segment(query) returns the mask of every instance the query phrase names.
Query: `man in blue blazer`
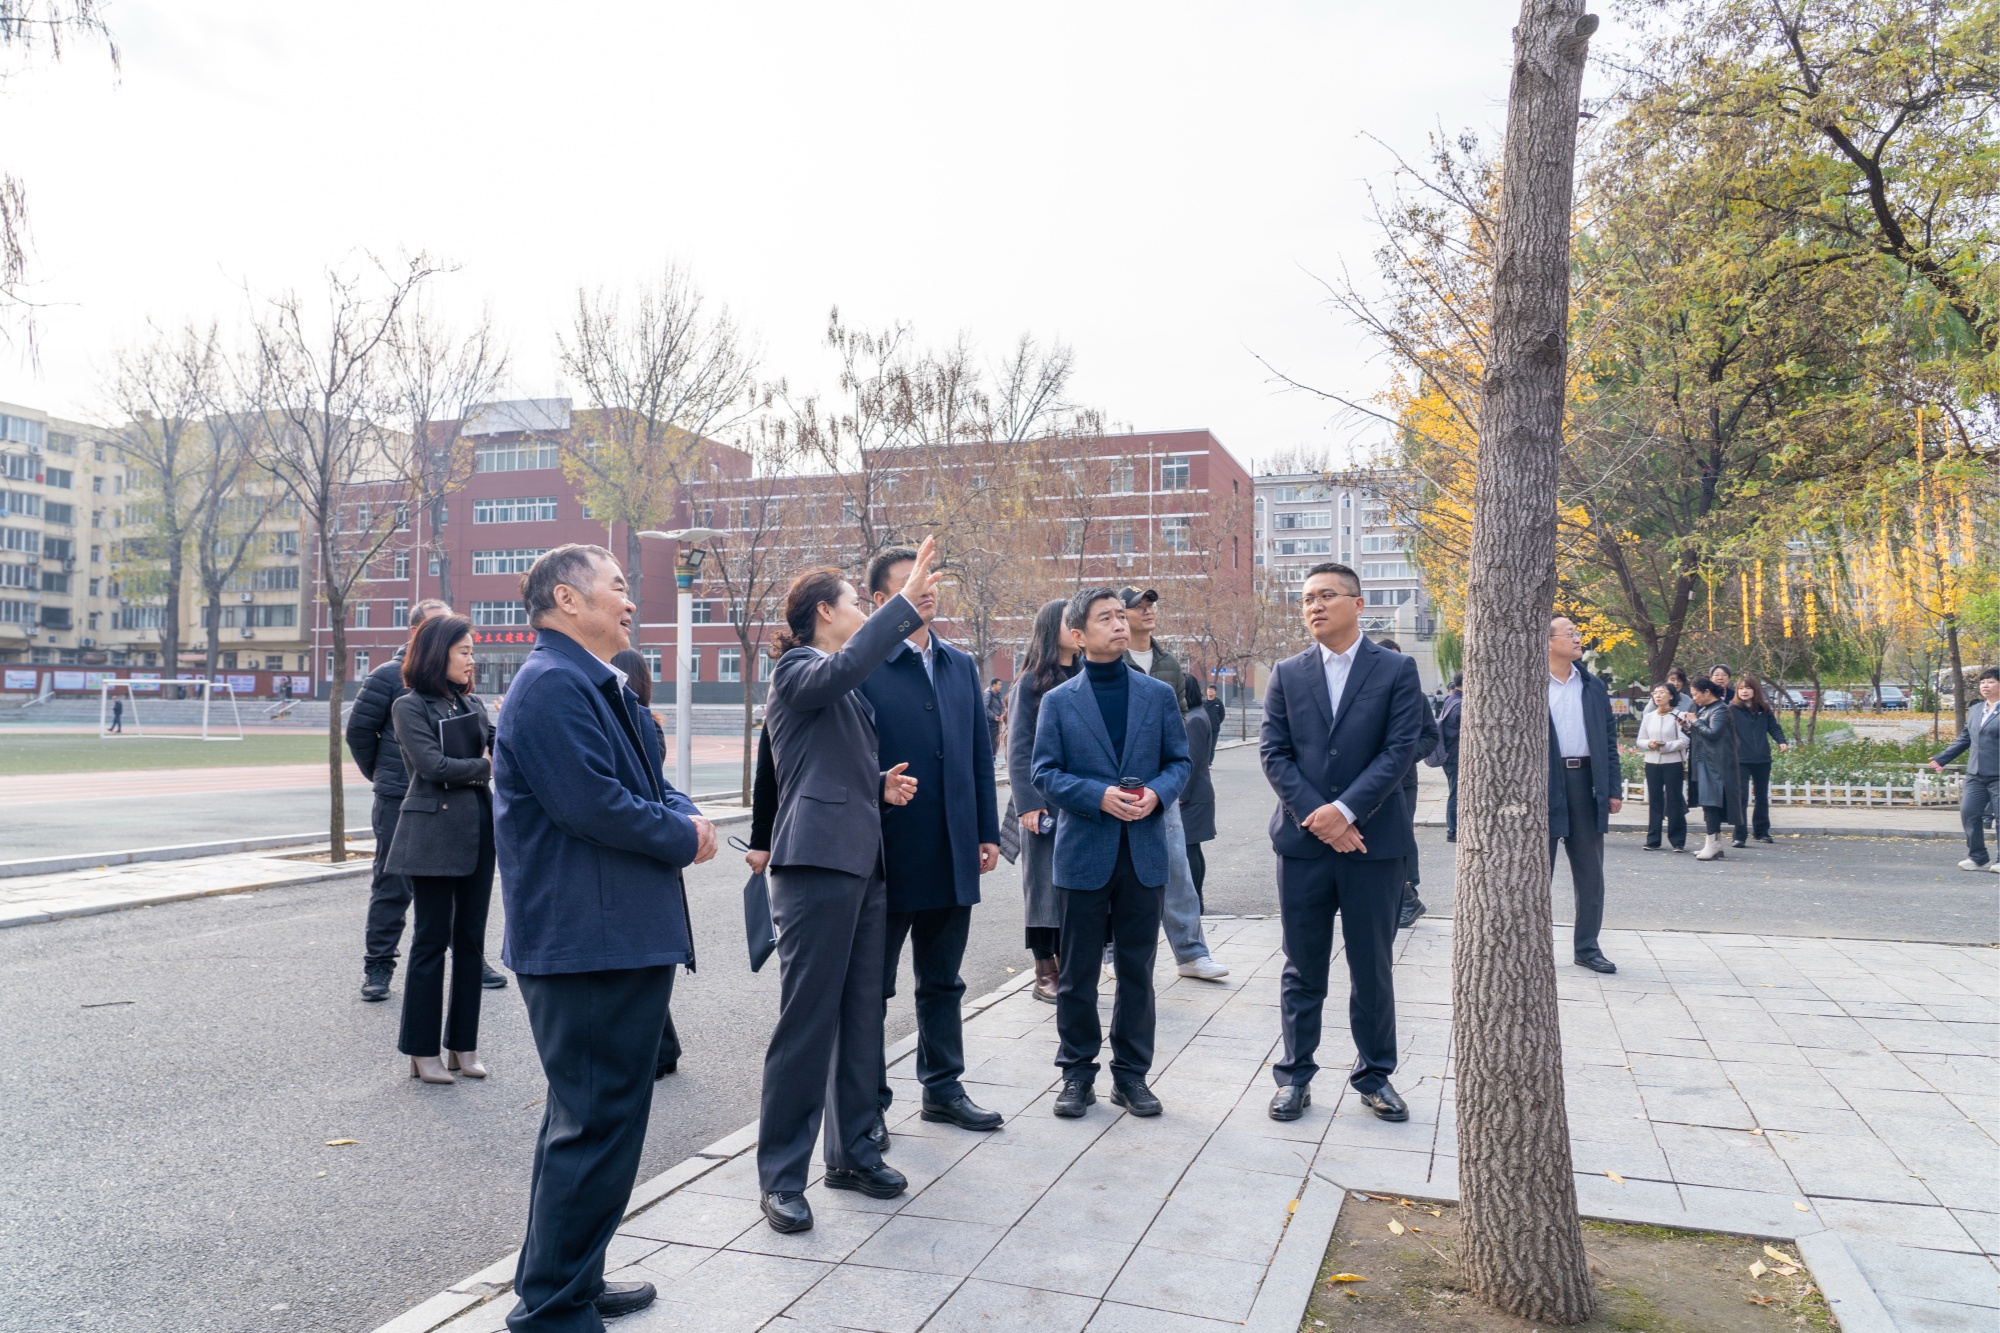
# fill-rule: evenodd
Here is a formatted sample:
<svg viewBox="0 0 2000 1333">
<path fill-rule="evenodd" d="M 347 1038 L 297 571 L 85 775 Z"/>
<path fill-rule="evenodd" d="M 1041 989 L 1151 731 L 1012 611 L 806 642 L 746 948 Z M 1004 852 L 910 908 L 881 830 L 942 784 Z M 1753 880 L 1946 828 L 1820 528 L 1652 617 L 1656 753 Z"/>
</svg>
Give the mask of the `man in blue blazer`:
<svg viewBox="0 0 2000 1333">
<path fill-rule="evenodd" d="M 1144 1083 L 1153 1059 L 1155 1012 L 1152 973 L 1161 921 L 1161 892 L 1170 873 L 1163 810 L 1177 802 L 1191 775 L 1186 733 L 1174 689 L 1125 665 L 1129 635 L 1121 599 L 1107 587 L 1077 593 L 1065 613 L 1065 624 L 1084 635 L 1084 672 L 1043 695 L 1035 735 L 1032 783 L 1056 811 L 1053 876 L 1061 900 L 1057 1016 L 1063 1086 L 1053 1108 L 1057 1117 L 1080 1118 L 1094 1099 L 1093 1085 L 1103 1038 L 1096 1007 L 1099 972 L 1107 937 L 1113 946 L 1116 989 L 1112 1018 L 1112 1102 L 1139 1116 L 1159 1115 L 1162 1105 Z"/>
<path fill-rule="evenodd" d="M 887 887 L 887 929 L 883 973 L 884 1001 L 893 996 L 905 939 L 911 940 L 918 1033 L 916 1070 L 922 1085 L 921 1118 L 979 1131 L 997 1130 L 1003 1117 L 971 1102 L 960 1081 L 964 1068 L 961 969 L 973 906 L 980 901 L 980 877 L 998 866 L 999 832 L 991 738 L 974 658 L 942 641 L 929 626 L 936 599 L 933 592 L 917 608 L 924 620 L 864 681 L 860 690 L 873 709 L 881 766 L 903 765 L 918 787 L 908 803 L 883 810 L 882 829 Z M 893 546 L 872 557 L 865 574 L 873 606 L 884 607 L 903 586 L 916 558 L 915 549 Z M 894 1100 L 884 1067 L 877 1099 L 884 1113 Z M 887 1132 L 878 1124 L 878 1138 L 886 1147 Z"/>
<path fill-rule="evenodd" d="M 1617 725 L 1605 683 L 1581 667 L 1583 643 L 1576 626 L 1565 617 L 1552 618 L 1548 651 L 1550 860 L 1552 872 L 1559 844 L 1566 850 L 1575 894 L 1573 937 L 1575 964 L 1600 973 L 1615 973 L 1616 967 L 1601 951 L 1599 939 L 1604 903 L 1604 839 L 1611 815 L 1622 808 L 1622 774 L 1618 754 Z"/>
<path fill-rule="evenodd" d="M 1310 1090 L 1328 986 L 1335 914 L 1340 917 L 1351 988 L 1348 1016 L 1357 1056 L 1348 1079 L 1364 1104 L 1383 1120 L 1406 1121 L 1408 1109 L 1388 1081 L 1398 1062 L 1391 958 L 1407 858 L 1417 850 L 1403 781 L 1417 752 L 1425 707 L 1415 661 L 1369 642 L 1358 627 L 1364 599 L 1359 578 L 1349 566 L 1328 561 L 1310 569 L 1302 594 L 1304 620 L 1315 646 L 1276 665 L 1267 684 L 1260 747 L 1263 770 L 1279 799 L 1268 829 L 1278 860 L 1277 875 L 1285 966 L 1280 984 L 1284 1054 L 1273 1070 L 1279 1089 L 1268 1110 L 1273 1120 L 1296 1120 L 1311 1103 Z"/>
<path fill-rule="evenodd" d="M 676 964 L 695 965 L 681 870 L 715 855 L 715 830 L 688 799 L 666 783 L 650 754 L 636 696 L 607 659 L 627 646 L 632 616 L 622 571 L 606 549 L 568 544 L 543 554 L 523 579 L 524 603 L 539 640 L 508 691 L 494 741 L 494 820 L 506 918 L 503 960 L 517 974 L 548 1087 L 531 1180 L 529 1218 L 514 1285 L 519 1299 L 507 1322 L 513 1333 L 595 1333 L 605 1318 L 643 1307 L 655 1297 L 652 1284 L 603 1281 L 605 1251 L 629 1201 L 648 1125 L 655 1064 Z"/>
</svg>

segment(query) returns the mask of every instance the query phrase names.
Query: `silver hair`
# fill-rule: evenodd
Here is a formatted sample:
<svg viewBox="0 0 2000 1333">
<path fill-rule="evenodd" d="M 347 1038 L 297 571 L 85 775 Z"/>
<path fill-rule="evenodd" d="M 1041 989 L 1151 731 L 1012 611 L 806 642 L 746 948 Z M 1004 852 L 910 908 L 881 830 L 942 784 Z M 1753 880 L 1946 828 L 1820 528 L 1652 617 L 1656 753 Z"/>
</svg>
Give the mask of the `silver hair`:
<svg viewBox="0 0 2000 1333">
<path fill-rule="evenodd" d="M 588 599 L 596 574 L 596 561 L 615 562 L 615 557 L 603 546 L 571 543 L 556 547 L 541 555 L 521 580 L 522 597 L 530 624 L 538 626 L 556 607 L 555 590 L 558 585 L 567 585 Z"/>
</svg>

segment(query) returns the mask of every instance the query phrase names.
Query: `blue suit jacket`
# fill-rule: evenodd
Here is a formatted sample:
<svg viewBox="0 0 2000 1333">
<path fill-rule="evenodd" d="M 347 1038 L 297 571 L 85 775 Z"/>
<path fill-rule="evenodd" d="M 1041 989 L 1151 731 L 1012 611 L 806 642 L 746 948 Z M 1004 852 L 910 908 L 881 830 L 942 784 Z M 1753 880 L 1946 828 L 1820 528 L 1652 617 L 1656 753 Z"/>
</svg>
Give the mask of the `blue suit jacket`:
<svg viewBox="0 0 2000 1333">
<path fill-rule="evenodd" d="M 918 778 L 917 795 L 905 806 L 884 806 L 881 817 L 889 911 L 904 912 L 973 905 L 980 901 L 979 845 L 1000 840 L 991 738 L 975 660 L 932 635 L 935 688 L 915 650 L 898 649 L 863 682 L 861 692 L 873 708 L 880 766 L 885 769 L 907 762 L 906 775 Z"/>
<path fill-rule="evenodd" d="M 698 836 L 690 818 L 698 809 L 665 781 L 636 698 L 604 663 L 565 635 L 544 629 L 505 697 L 494 741 L 494 806 L 496 850 L 506 916 L 503 960 L 513 971 L 534 975 L 695 963 L 680 870 L 697 854 Z"/>
<path fill-rule="evenodd" d="M 1382 860 L 1414 855 L 1413 814 L 1402 783 L 1417 755 L 1427 710 L 1414 660 L 1361 639 L 1335 715 L 1318 645 L 1277 664 L 1267 682 L 1260 745 L 1262 767 L 1279 800 L 1268 829 L 1275 852 L 1283 856 L 1305 859 L 1339 855 L 1354 860 Z M 1340 854 L 1300 825 L 1299 821 L 1337 797 L 1352 813 L 1366 850 Z"/>
<path fill-rule="evenodd" d="M 1130 675 L 1124 755 L 1116 755 L 1085 671 L 1048 692 L 1041 700 L 1035 738 L 1032 784 L 1056 809 L 1053 882 L 1064 889 L 1087 891 L 1104 888 L 1116 867 L 1121 833 L 1128 834 L 1133 868 L 1144 885 L 1165 886 L 1169 872 L 1163 813 L 1177 802 L 1191 775 L 1186 731 L 1173 688 L 1134 670 Z M 1135 777 L 1157 794 L 1160 807 L 1145 819 L 1127 824 L 1102 812 L 1103 793 L 1123 777 Z"/>
<path fill-rule="evenodd" d="M 1577 663 L 1573 668 L 1583 675 L 1582 708 L 1590 752 L 1592 791 L 1597 831 L 1608 831 L 1611 799 L 1622 794 L 1622 774 L 1618 759 L 1617 724 L 1610 707 L 1608 691 L 1604 683 Z M 1568 806 L 1565 770 L 1552 721 L 1548 729 L 1550 832 L 1552 837 L 1568 837 L 1572 812 Z"/>
</svg>

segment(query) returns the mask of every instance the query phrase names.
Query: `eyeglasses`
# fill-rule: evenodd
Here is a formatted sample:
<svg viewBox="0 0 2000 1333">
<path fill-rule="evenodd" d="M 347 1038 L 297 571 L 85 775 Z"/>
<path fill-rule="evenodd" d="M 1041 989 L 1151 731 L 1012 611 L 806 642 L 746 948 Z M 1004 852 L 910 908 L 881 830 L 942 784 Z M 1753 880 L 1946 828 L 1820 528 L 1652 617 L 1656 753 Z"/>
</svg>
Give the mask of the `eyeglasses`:
<svg viewBox="0 0 2000 1333">
<path fill-rule="evenodd" d="M 1565 639 L 1582 642 L 1583 636 L 1579 631 L 1573 630 L 1569 631 L 1551 631 L 1550 640 Z"/>
<path fill-rule="evenodd" d="M 1349 594 L 1327 591 L 1329 592 L 1310 592 L 1303 595 L 1300 603 L 1307 608 L 1322 604 L 1330 606 L 1336 601 L 1347 597 L 1360 598 L 1361 593 Z"/>
</svg>

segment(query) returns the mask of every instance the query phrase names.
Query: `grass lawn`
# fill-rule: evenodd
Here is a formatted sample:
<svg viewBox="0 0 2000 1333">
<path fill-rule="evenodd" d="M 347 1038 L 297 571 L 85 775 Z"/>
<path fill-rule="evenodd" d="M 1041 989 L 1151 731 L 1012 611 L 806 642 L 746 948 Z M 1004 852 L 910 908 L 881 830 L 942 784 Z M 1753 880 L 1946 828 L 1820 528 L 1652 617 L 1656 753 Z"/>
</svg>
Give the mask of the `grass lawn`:
<svg viewBox="0 0 2000 1333">
<path fill-rule="evenodd" d="M 0 776 L 106 771 L 316 763 L 326 763 L 327 741 L 323 732 L 292 734 L 250 734 L 239 740 L 202 742 L 198 737 L 144 738 L 133 736 L 100 739 L 92 735 L 49 733 L 8 734 L 0 730 Z"/>
</svg>

